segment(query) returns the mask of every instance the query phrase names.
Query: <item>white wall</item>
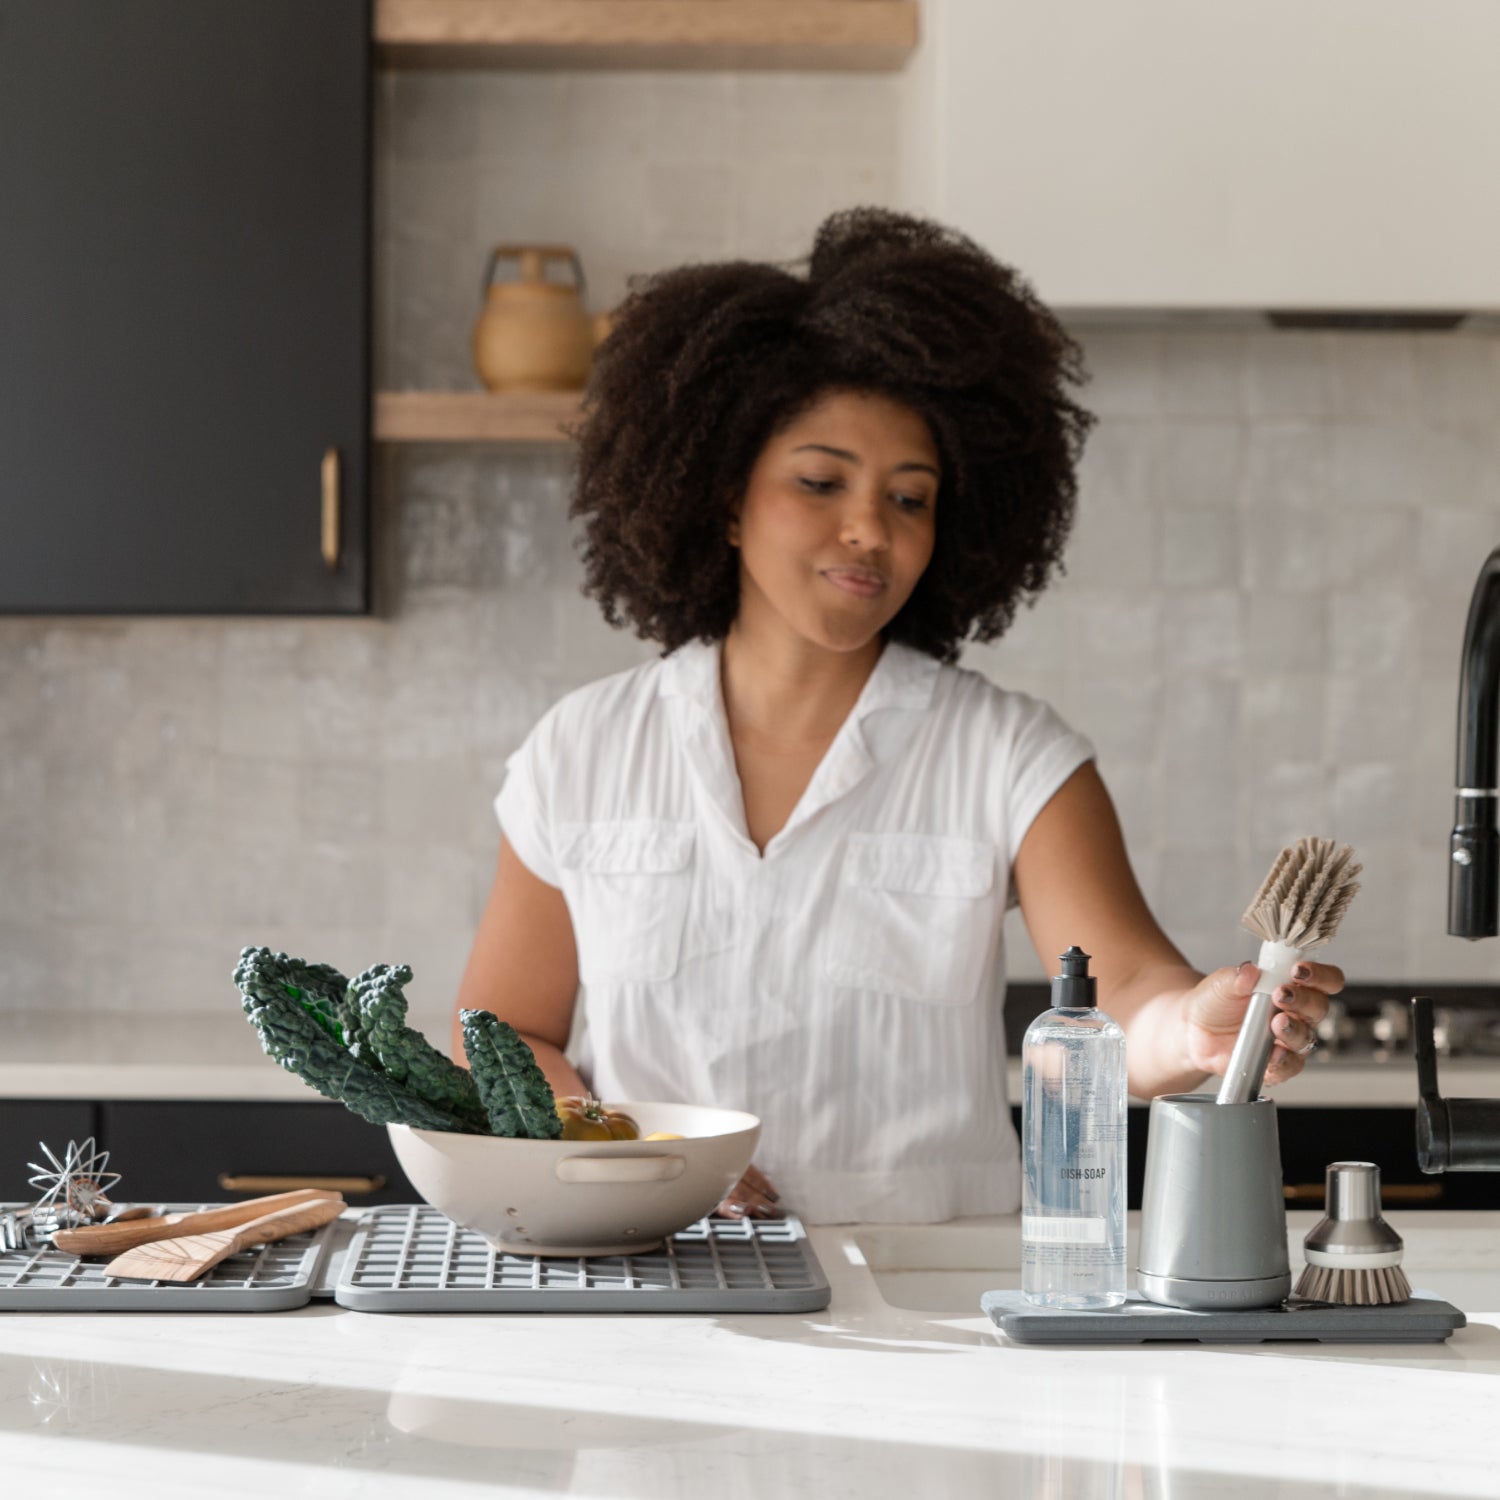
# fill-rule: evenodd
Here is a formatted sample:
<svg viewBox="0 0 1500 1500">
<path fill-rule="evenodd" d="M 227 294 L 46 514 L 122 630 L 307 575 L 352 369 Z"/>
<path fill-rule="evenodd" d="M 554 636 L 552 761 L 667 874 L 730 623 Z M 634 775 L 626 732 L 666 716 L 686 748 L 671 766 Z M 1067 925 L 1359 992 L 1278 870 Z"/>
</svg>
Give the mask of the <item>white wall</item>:
<svg viewBox="0 0 1500 1500">
<path fill-rule="evenodd" d="M 1443 904 L 1459 641 L 1470 584 L 1500 532 L 1500 344 L 1481 338 L 1095 330 L 1084 334 L 1100 425 L 1089 449 L 1068 578 L 998 646 L 969 652 L 969 664 L 1050 699 L 1097 743 L 1145 887 L 1165 925 L 1200 965 L 1238 960 L 1252 949 L 1237 923 L 1279 843 L 1308 832 L 1352 839 L 1369 874 L 1334 956 L 1360 979 L 1495 979 L 1500 947 L 1446 938 Z M 0 619 L 0 1008 L 217 1011 L 235 1003 L 229 975 L 240 946 L 261 942 L 353 970 L 377 961 L 413 963 L 415 1019 L 441 1032 L 493 865 L 495 830 L 489 806 L 506 755 L 548 703 L 570 686 L 643 658 L 650 648 L 608 630 L 581 595 L 566 520 L 568 451 L 462 447 L 384 450 L 376 472 L 384 616 L 374 620 Z M 619 300 L 628 274 L 697 258 L 800 255 L 826 212 L 858 202 L 895 202 L 899 77 L 491 73 L 390 75 L 380 91 L 377 367 L 382 386 L 472 385 L 467 345 L 486 248 L 500 239 L 576 244 L 600 307 Z"/>
</svg>

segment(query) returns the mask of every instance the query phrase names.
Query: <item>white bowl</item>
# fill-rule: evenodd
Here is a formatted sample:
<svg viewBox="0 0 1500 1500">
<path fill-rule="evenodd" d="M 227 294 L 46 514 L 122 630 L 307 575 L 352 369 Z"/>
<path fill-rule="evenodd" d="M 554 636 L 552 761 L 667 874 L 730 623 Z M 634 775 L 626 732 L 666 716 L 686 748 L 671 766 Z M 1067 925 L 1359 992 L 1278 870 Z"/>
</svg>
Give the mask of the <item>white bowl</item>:
<svg viewBox="0 0 1500 1500">
<path fill-rule="evenodd" d="M 639 1125 L 643 1135 L 670 1130 L 686 1138 L 666 1141 L 581 1141 L 514 1139 L 389 1125 L 387 1129 L 398 1161 L 421 1197 L 455 1222 L 480 1234 L 498 1251 L 543 1256 L 618 1255 L 644 1252 L 709 1213 L 737 1183 L 752 1160 L 760 1131 L 759 1118 L 741 1111 L 673 1103 L 632 1103 L 608 1106 L 625 1110 Z"/>
</svg>

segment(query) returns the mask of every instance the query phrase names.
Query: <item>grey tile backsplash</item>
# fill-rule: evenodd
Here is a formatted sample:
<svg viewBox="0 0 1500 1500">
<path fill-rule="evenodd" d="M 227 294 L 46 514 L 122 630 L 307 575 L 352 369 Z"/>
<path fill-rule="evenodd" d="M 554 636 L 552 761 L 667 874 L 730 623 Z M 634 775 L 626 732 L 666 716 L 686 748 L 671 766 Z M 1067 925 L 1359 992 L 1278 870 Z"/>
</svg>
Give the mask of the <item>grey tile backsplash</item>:
<svg viewBox="0 0 1500 1500">
<path fill-rule="evenodd" d="M 1314 831 L 1355 842 L 1368 872 L 1333 955 L 1355 979 L 1496 980 L 1500 948 L 1446 937 L 1444 902 L 1459 646 L 1472 578 L 1500 534 L 1500 340 L 1477 336 L 1080 329 L 1093 379 L 1083 398 L 1102 418 L 1089 447 L 1067 576 L 998 645 L 968 650 L 966 662 L 1002 683 L 1044 696 L 1095 741 L 1152 906 L 1193 962 L 1212 967 L 1254 951 L 1237 920 L 1281 843 Z M 571 456 L 565 447 L 383 447 L 375 471 L 380 617 L 366 620 L 0 618 L 0 1009 L 212 1010 L 234 1005 L 229 973 L 241 945 L 260 942 L 352 969 L 380 960 L 413 964 L 415 1019 L 441 1033 L 491 874 L 497 834 L 489 806 L 506 756 L 549 703 L 572 686 L 646 658 L 650 648 L 607 628 L 581 594 L 566 514 Z M 861 201 L 894 201 L 898 80 L 886 77 L 492 72 L 382 75 L 378 118 L 377 383 L 386 388 L 473 386 L 468 343 L 486 249 L 499 240 L 573 242 L 585 263 L 592 308 L 617 304 L 630 274 L 696 258 L 797 256 L 826 212 Z M 1042 973 L 1018 923 L 1012 933 L 1012 973 Z"/>
</svg>

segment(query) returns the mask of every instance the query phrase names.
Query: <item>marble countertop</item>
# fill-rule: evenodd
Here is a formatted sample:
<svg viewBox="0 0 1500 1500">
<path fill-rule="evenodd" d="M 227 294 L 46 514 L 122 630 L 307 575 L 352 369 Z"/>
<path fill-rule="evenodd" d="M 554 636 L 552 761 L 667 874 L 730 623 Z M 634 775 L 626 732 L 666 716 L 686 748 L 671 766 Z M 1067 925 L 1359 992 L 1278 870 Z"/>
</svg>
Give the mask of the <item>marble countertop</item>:
<svg viewBox="0 0 1500 1500">
<path fill-rule="evenodd" d="M 1013 1345 L 976 1310 L 981 1291 L 1018 1283 L 1018 1225 L 1014 1219 L 967 1220 L 939 1226 L 821 1227 L 810 1232 L 834 1293 L 826 1311 L 795 1315 L 376 1315 L 322 1305 L 283 1314 L 0 1314 L 0 1472 L 27 1476 L 27 1492 L 106 1485 L 112 1497 L 293 1496 L 587 1496 L 629 1500 L 953 1496 L 1149 1497 L 1494 1496 L 1500 1464 L 1500 1214 L 1428 1213 L 1398 1217 L 1411 1281 L 1462 1306 L 1471 1320 L 1446 1343 L 1412 1346 L 1298 1344 L 1048 1349 Z M 1294 1249 L 1317 1215 L 1289 1215 Z"/>
<path fill-rule="evenodd" d="M 0 1012 L 0 1098 L 267 1100 L 317 1101 L 321 1096 L 264 1056 L 251 1026 L 231 1007 L 216 1015 Z M 1377 1105 L 1412 1108 L 1417 1098 L 1415 1067 L 1409 1056 L 1382 1065 L 1366 1058 L 1315 1058 L 1303 1074 L 1275 1092 L 1279 1106 Z M 1500 1097 L 1500 1058 L 1445 1061 L 1439 1068 L 1445 1095 Z M 416 1017 L 416 1024 L 435 1040 L 446 1035 L 444 1018 Z M 1020 1100 L 1020 1064 L 1014 1056 L 1007 1062 L 1009 1098 Z"/>
<path fill-rule="evenodd" d="M 5 1045 L 0 1051 L 0 1098 L 267 1100 L 317 1101 L 322 1098 L 308 1085 L 267 1058 L 252 1027 L 231 1004 L 221 1014 L 28 1012 L 0 1015 Z"/>
</svg>

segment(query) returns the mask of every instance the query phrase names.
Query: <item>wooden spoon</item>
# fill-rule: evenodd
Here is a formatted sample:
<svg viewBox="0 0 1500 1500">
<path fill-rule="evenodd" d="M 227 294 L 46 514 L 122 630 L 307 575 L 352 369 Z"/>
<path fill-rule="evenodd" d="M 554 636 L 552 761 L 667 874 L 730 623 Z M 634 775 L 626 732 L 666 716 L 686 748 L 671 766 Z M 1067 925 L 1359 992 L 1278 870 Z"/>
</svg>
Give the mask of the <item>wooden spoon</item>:
<svg viewBox="0 0 1500 1500">
<path fill-rule="evenodd" d="M 342 1198 L 337 1195 L 268 1213 L 236 1227 L 215 1232 L 165 1239 L 138 1246 L 104 1265 L 105 1276 L 181 1282 L 193 1281 L 231 1255 L 250 1246 L 271 1242 L 316 1228 L 338 1216 L 346 1206 Z"/>
<path fill-rule="evenodd" d="M 114 1255 L 138 1245 L 189 1234 L 221 1230 L 241 1225 L 275 1211 L 314 1201 L 341 1199 L 339 1192 L 323 1189 L 301 1189 L 258 1197 L 203 1211 L 183 1211 L 143 1218 L 58 1230 L 51 1237 L 53 1245 L 66 1252 L 79 1255 Z"/>
</svg>

